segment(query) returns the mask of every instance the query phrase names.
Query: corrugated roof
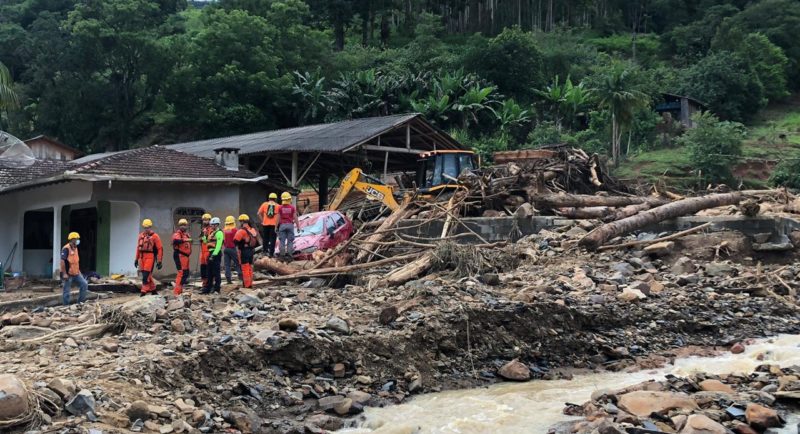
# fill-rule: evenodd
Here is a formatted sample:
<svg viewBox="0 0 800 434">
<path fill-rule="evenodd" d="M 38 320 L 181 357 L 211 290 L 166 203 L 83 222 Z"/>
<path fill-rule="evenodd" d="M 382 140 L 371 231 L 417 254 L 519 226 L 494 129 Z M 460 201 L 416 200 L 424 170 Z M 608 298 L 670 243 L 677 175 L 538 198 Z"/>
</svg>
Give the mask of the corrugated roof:
<svg viewBox="0 0 800 434">
<path fill-rule="evenodd" d="M 240 155 L 268 152 L 340 152 L 381 134 L 421 115 L 413 113 L 397 115 L 367 118 L 262 132 L 168 145 L 168 148 L 205 157 L 213 157 L 215 148 L 238 148 Z"/>
</svg>

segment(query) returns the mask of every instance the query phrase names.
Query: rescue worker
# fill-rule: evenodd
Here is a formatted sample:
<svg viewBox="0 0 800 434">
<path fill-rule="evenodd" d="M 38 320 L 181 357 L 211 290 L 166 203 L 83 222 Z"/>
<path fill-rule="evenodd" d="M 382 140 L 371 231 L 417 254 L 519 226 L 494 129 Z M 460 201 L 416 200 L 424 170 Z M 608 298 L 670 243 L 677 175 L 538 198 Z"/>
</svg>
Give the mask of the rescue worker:
<svg viewBox="0 0 800 434">
<path fill-rule="evenodd" d="M 183 286 L 188 283 L 190 271 L 190 258 L 192 251 L 192 238 L 188 231 L 189 222 L 185 219 L 178 220 L 178 230 L 172 235 L 173 254 L 173 258 L 175 262 L 177 273 L 174 289 L 175 296 L 181 295 Z"/>
<path fill-rule="evenodd" d="M 278 197 L 276 193 L 270 193 L 268 197 L 268 201 L 264 202 L 257 211 L 257 215 L 261 219 L 262 227 L 262 237 L 264 249 L 264 253 L 269 257 L 274 257 L 277 235 L 278 217 L 278 213 L 280 206 L 276 201 Z"/>
<path fill-rule="evenodd" d="M 292 204 L 292 198 L 291 194 L 287 192 L 282 192 L 281 197 L 282 203 L 278 211 L 279 217 L 279 234 L 280 254 L 286 261 L 291 261 L 293 257 L 293 246 L 295 235 L 295 230 L 298 220 L 296 208 Z"/>
<path fill-rule="evenodd" d="M 202 288 L 206 288 L 208 284 L 208 258 L 209 254 L 206 242 L 210 229 L 210 221 L 212 217 L 210 214 L 206 213 L 202 215 L 202 224 L 200 236 L 201 244 L 201 249 L 199 261 L 200 265 L 200 272 L 202 283 Z"/>
<path fill-rule="evenodd" d="M 238 273 L 241 279 L 242 273 L 242 269 L 240 265 L 239 258 L 234 239 L 237 231 L 236 226 L 236 222 L 233 216 L 228 216 L 225 220 L 225 227 L 223 231 L 224 239 L 224 247 L 223 251 L 226 280 L 228 284 L 232 284 L 232 267 Z"/>
<path fill-rule="evenodd" d="M 162 269 L 163 251 L 163 246 L 159 235 L 153 232 L 152 227 L 153 222 L 149 219 L 144 219 L 142 223 L 143 230 L 138 237 L 135 265 L 142 274 L 142 283 L 141 296 L 151 293 L 155 293 L 156 287 L 152 277 L 155 266 L 158 270 Z"/>
<path fill-rule="evenodd" d="M 252 288 L 253 280 L 253 264 L 255 249 L 259 244 L 258 235 L 258 231 L 250 225 L 250 216 L 243 214 L 239 216 L 240 229 L 236 233 L 234 240 L 239 249 L 239 254 L 242 270 L 243 288 Z"/>
<path fill-rule="evenodd" d="M 88 283 L 82 275 L 80 270 L 78 246 L 80 243 L 80 235 L 76 232 L 72 232 L 68 234 L 68 243 L 62 248 L 60 266 L 60 276 L 63 282 L 62 299 L 65 306 L 70 304 L 71 293 L 70 293 L 72 284 L 76 283 L 79 287 L 78 303 L 82 303 L 86 300 L 88 291 Z"/>
<path fill-rule="evenodd" d="M 220 221 L 219 217 L 213 217 L 210 221 L 210 228 L 205 241 L 208 251 L 208 281 L 207 285 L 203 287 L 202 293 L 207 294 L 214 292 L 220 293 L 221 287 L 221 265 L 222 249 L 224 242 L 224 237 L 223 232 L 219 229 Z"/>
</svg>

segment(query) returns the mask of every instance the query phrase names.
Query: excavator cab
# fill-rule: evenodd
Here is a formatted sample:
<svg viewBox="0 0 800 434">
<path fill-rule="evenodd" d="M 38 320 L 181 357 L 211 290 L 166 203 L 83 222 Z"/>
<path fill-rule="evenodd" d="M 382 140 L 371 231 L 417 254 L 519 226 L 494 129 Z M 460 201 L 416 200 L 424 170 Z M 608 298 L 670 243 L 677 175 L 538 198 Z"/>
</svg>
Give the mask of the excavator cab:
<svg viewBox="0 0 800 434">
<path fill-rule="evenodd" d="M 436 194 L 443 190 L 453 190 L 459 187 L 457 180 L 460 174 L 466 170 L 471 171 L 477 168 L 475 152 L 463 150 L 443 150 L 421 153 L 417 170 L 417 174 L 416 181 L 419 194 Z"/>
</svg>

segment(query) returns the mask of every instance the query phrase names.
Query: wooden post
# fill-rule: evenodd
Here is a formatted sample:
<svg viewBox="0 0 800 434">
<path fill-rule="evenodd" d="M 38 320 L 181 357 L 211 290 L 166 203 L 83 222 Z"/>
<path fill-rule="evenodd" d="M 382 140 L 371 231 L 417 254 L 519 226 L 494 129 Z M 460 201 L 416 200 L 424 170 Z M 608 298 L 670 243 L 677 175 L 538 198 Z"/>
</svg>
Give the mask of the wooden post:
<svg viewBox="0 0 800 434">
<path fill-rule="evenodd" d="M 291 169 L 291 188 L 297 189 L 298 180 L 299 172 L 298 164 L 299 160 L 299 156 L 298 152 L 292 152 Z M 293 197 L 293 203 L 296 207 L 298 203 L 298 198 L 296 194 Z"/>
<path fill-rule="evenodd" d="M 328 172 L 324 170 L 320 172 L 319 177 L 318 195 L 319 197 L 319 211 L 323 211 L 328 203 L 328 184 L 329 176 Z"/>
</svg>

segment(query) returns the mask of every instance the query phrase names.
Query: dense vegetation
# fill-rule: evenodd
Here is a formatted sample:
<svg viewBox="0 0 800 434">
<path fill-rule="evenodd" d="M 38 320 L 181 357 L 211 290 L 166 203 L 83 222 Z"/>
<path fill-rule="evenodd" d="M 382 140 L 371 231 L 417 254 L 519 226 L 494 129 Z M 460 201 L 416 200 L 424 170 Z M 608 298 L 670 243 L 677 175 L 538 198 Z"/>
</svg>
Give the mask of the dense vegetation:
<svg viewBox="0 0 800 434">
<path fill-rule="evenodd" d="M 704 176 L 716 181 L 731 176 L 719 161 L 702 161 L 702 145 L 735 160 L 738 156 L 730 138 L 742 136 L 740 122 L 747 122 L 769 103 L 782 100 L 800 89 L 800 39 L 800 3 L 796 0 L 569 0 L 560 2 L 536 0 L 229 0 L 189 4 L 182 0 L 7 0 L 0 4 L 0 95 L 0 126 L 18 135 L 46 133 L 88 151 L 109 150 L 351 118 L 417 111 L 482 153 L 565 142 L 608 154 L 616 161 L 641 150 L 686 145 Z M 665 92 L 690 96 L 707 104 L 716 116 L 700 119 L 703 129 L 679 140 L 679 130 L 665 127 L 653 109 Z M 714 139 L 724 132 L 725 142 Z"/>
</svg>

